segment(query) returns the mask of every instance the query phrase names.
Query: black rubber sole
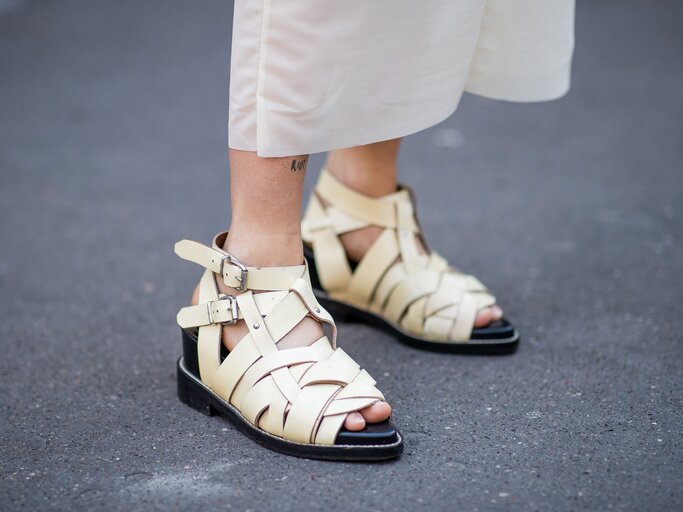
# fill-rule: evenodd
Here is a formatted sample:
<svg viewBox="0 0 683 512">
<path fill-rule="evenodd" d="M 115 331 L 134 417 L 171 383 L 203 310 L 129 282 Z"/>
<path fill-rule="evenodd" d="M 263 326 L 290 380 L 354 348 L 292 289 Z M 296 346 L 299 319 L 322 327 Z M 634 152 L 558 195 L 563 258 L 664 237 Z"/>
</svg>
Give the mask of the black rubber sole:
<svg viewBox="0 0 683 512">
<path fill-rule="evenodd" d="M 321 287 L 316 268 L 312 250 L 305 246 L 304 253 L 308 263 L 313 290 L 318 300 L 332 315 L 336 320 L 349 322 L 360 321 L 387 332 L 396 338 L 399 342 L 418 349 L 441 352 L 476 355 L 502 355 L 514 353 L 518 346 L 520 339 L 519 333 L 513 325 L 505 319 L 493 323 L 486 327 L 473 330 L 472 337 L 469 341 L 460 343 L 452 342 L 440 342 L 416 336 L 406 331 L 399 326 L 373 313 L 358 308 L 353 305 L 335 299 L 329 298 Z"/>
<path fill-rule="evenodd" d="M 397 430 L 391 421 L 385 421 L 367 425 L 362 431 L 350 431 L 342 427 L 337 436 L 335 444 L 340 445 L 363 445 L 367 446 L 393 444 L 398 440 L 398 435 Z M 197 353 L 198 333 L 197 329 L 181 329 L 183 349 L 183 358 L 185 370 L 197 380 L 201 382 Z M 225 346 L 221 344 L 221 361 L 225 359 L 229 353 Z"/>
<path fill-rule="evenodd" d="M 188 370 L 182 356 L 177 363 L 177 373 L 178 395 L 182 402 L 196 410 L 210 416 L 217 415 L 224 416 L 241 431 L 249 437 L 265 447 L 285 454 L 304 458 L 343 461 L 382 461 L 399 457 L 403 450 L 403 440 L 399 432 L 395 431 L 396 441 L 390 444 L 366 445 L 347 445 L 343 444 L 327 445 L 304 444 L 285 440 L 257 428 L 245 419 L 237 409 L 216 395 Z M 376 423 L 375 427 L 382 425 Z M 338 436 L 337 442 L 341 441 Z"/>
<path fill-rule="evenodd" d="M 502 355 L 512 353 L 516 351 L 520 338 L 519 334 L 515 329 L 512 337 L 503 339 L 485 339 L 477 340 L 473 339 L 465 343 L 445 342 L 439 342 L 414 336 L 395 325 L 376 315 L 339 301 L 327 298 L 326 294 L 318 290 L 313 290 L 321 305 L 329 311 L 335 320 L 350 322 L 359 321 L 389 333 L 402 343 L 415 348 L 432 351 L 476 355 Z"/>
</svg>

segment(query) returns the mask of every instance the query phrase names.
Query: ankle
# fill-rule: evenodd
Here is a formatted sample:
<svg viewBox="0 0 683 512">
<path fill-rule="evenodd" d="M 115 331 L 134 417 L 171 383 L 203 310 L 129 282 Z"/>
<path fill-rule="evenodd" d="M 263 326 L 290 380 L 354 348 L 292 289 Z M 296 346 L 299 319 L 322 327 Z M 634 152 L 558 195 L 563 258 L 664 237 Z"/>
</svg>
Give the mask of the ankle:
<svg viewBox="0 0 683 512">
<path fill-rule="evenodd" d="M 225 241 L 223 249 L 241 260 L 245 265 L 254 266 L 284 266 L 301 265 L 303 261 L 303 246 L 300 232 L 296 231 L 292 233 L 275 233 L 245 232 L 238 228 L 233 227 Z"/>
<path fill-rule="evenodd" d="M 330 153 L 325 166 L 328 172 L 345 185 L 354 190 L 370 197 L 380 197 L 395 192 L 397 188 L 397 173 L 395 160 L 376 160 L 365 158 L 348 157 L 343 150 Z"/>
</svg>

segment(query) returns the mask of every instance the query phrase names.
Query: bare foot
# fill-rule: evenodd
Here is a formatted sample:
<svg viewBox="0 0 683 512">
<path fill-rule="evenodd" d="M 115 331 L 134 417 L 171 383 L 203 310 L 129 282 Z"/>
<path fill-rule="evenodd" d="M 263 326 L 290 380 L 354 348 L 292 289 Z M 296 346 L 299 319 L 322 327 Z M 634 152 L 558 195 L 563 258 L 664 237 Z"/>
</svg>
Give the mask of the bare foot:
<svg viewBox="0 0 683 512">
<path fill-rule="evenodd" d="M 311 317 L 306 317 L 278 342 L 278 348 L 286 349 L 310 345 L 323 336 L 324 332 L 321 323 Z M 303 259 L 300 236 L 294 244 L 288 244 L 296 248 L 289 257 L 286 252 L 278 251 L 275 256 L 273 252 L 269 251 L 267 256 L 261 258 L 255 257 L 249 257 L 250 250 L 233 249 L 229 251 L 239 257 L 241 261 L 251 265 L 271 266 L 299 264 Z M 373 404 L 358 412 L 351 413 L 347 416 L 344 426 L 351 431 L 359 431 L 365 428 L 366 423 L 374 423 L 383 421 L 389 418 L 391 414 L 391 408 L 388 403 L 381 401 Z M 222 326 L 222 341 L 228 350 L 233 350 L 242 338 L 249 332 L 244 320 L 239 320 L 236 324 Z M 216 279 L 219 292 L 228 295 L 239 295 L 239 291 L 226 285 L 221 279 Z M 196 305 L 198 301 L 199 290 L 197 286 L 192 297 L 191 305 Z M 232 239 L 230 246 L 234 245 Z M 239 245 L 238 241 L 235 245 Z"/>
</svg>

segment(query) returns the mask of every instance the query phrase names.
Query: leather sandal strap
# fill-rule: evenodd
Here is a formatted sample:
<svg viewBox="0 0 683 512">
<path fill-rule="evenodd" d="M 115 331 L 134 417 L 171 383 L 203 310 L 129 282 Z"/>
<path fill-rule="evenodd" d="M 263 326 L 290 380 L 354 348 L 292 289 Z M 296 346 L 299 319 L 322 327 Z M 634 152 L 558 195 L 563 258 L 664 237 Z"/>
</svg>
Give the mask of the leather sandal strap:
<svg viewBox="0 0 683 512">
<path fill-rule="evenodd" d="M 317 194 L 336 209 L 365 222 L 369 225 L 373 225 L 388 228 L 400 228 L 407 229 L 414 233 L 418 232 L 418 227 L 412 216 L 405 219 L 403 225 L 400 225 L 396 210 L 397 205 L 403 203 L 411 203 L 411 198 L 408 189 L 404 188 L 394 193 L 377 198 L 366 196 L 346 186 L 330 174 L 327 170 L 323 169 L 315 189 Z"/>
<path fill-rule="evenodd" d="M 254 267 L 242 265 L 237 258 L 223 250 L 216 247 L 212 248 L 198 242 L 187 240 L 181 240 L 175 244 L 174 250 L 177 255 L 186 260 L 191 261 L 213 272 L 222 276 L 225 284 L 241 291 L 248 289 L 255 290 L 287 290 L 296 279 L 303 276 L 306 271 L 305 265 L 282 267 Z"/>
<path fill-rule="evenodd" d="M 213 324 L 229 324 L 234 323 L 238 320 L 244 318 L 243 314 L 239 309 L 235 296 L 229 295 L 221 295 L 217 300 L 209 301 L 208 302 L 182 308 L 179 312 L 176 319 L 179 326 L 183 328 L 190 328 Z M 259 309 L 263 315 L 267 315 L 288 295 L 288 291 L 278 291 L 260 293 L 255 295 L 255 301 Z"/>
</svg>

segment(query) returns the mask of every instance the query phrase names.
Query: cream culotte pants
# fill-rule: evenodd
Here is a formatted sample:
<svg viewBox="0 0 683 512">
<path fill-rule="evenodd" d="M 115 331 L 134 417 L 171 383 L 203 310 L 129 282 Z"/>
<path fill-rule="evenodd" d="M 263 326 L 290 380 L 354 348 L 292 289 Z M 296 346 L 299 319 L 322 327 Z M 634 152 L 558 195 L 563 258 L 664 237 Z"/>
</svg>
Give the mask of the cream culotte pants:
<svg viewBox="0 0 683 512">
<path fill-rule="evenodd" d="M 235 0 L 230 86 L 229 147 L 255 152 L 264 157 L 300 155 L 376 142 L 408 135 L 440 122 L 454 112 L 464 91 L 500 100 L 525 102 L 551 100 L 564 95 L 569 87 L 570 66 L 573 49 L 574 0 Z"/>
</svg>

